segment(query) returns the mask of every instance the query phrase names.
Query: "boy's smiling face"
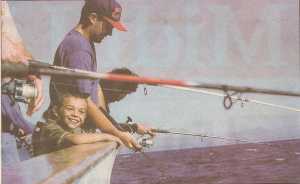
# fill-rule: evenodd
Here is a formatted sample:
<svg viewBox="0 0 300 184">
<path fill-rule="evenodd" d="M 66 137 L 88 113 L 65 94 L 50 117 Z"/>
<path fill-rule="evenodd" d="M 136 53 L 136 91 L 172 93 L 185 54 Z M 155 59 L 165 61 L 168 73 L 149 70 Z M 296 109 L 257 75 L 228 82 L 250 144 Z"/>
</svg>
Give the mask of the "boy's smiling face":
<svg viewBox="0 0 300 184">
<path fill-rule="evenodd" d="M 87 103 L 86 99 L 73 96 L 67 96 L 63 98 L 63 102 L 60 108 L 59 107 L 59 112 L 61 119 L 66 126 L 71 129 L 74 129 L 80 127 L 84 122 L 86 118 L 87 112 Z"/>
</svg>

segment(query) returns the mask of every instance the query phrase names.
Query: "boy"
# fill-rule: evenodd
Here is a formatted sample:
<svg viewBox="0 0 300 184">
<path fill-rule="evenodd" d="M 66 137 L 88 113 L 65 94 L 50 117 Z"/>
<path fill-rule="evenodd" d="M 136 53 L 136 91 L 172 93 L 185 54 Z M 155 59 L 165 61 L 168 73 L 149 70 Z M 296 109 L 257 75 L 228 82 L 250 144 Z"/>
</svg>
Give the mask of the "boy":
<svg viewBox="0 0 300 184">
<path fill-rule="evenodd" d="M 33 136 L 33 151 L 35 156 L 38 155 L 47 153 L 68 147 L 74 145 L 80 144 L 91 143 L 99 141 L 115 141 L 119 144 L 122 144 L 119 138 L 109 134 L 101 133 L 87 133 L 80 127 L 84 124 L 87 114 L 87 102 L 86 98 L 68 93 L 61 95 L 61 99 L 58 104 L 59 105 L 53 107 L 50 114 L 47 119 L 47 123 L 38 122 L 34 131 Z"/>
</svg>

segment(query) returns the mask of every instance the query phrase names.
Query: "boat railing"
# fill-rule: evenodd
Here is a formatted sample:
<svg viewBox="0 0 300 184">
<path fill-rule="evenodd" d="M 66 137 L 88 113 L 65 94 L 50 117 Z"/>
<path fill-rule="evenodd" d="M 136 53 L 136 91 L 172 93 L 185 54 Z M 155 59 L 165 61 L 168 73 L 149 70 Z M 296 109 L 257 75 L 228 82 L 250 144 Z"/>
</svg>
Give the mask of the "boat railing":
<svg viewBox="0 0 300 184">
<path fill-rule="evenodd" d="M 114 161 L 118 151 L 116 142 L 97 142 L 99 143 L 77 145 L 61 150 L 47 154 L 38 156 L 22 162 L 2 167 L 2 183 L 5 184 L 66 184 L 72 183 L 85 184 L 101 183 L 102 184 L 110 183 L 110 179 Z"/>
</svg>

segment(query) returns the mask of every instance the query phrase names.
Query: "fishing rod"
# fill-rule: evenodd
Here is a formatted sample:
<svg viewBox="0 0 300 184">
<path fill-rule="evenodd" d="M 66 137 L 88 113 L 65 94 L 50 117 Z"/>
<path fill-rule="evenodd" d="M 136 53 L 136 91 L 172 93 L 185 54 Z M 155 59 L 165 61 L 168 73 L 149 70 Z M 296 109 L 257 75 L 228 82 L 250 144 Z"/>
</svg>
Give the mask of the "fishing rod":
<svg viewBox="0 0 300 184">
<path fill-rule="evenodd" d="M 243 140 L 241 139 L 229 138 L 217 136 L 210 136 L 205 134 L 193 133 L 187 132 L 173 131 L 162 129 L 151 129 L 151 131 L 155 133 L 168 134 L 180 135 L 187 136 L 192 136 L 204 138 L 220 139 L 223 140 L 227 141 L 242 142 L 247 143 L 250 141 Z"/>
<path fill-rule="evenodd" d="M 216 139 L 226 141 L 234 142 L 237 144 L 243 143 L 244 144 L 255 144 L 260 145 L 273 146 L 268 142 L 258 142 L 251 140 L 243 138 L 234 138 L 218 136 L 212 136 L 204 134 L 199 133 L 195 133 L 180 131 L 176 131 L 178 130 L 173 131 L 165 129 L 158 129 L 154 128 L 150 130 L 154 133 L 163 134 L 181 135 L 184 136 L 192 136 L 196 137 L 212 139 Z M 151 140 L 155 137 L 148 135 L 150 136 L 142 136 L 138 141 L 141 146 L 145 148 L 149 148 L 153 145 L 153 141 Z"/>
<path fill-rule="evenodd" d="M 153 133 L 166 134 L 180 135 L 187 136 L 191 136 L 205 138 L 217 139 L 221 140 L 238 142 L 243 143 L 249 143 L 249 141 L 240 139 L 231 138 L 216 136 L 211 136 L 204 134 L 187 132 L 175 131 L 168 130 L 164 129 L 152 128 L 151 130 Z M 150 147 L 153 143 L 152 141 L 153 137 L 154 136 L 142 136 L 138 141 L 139 144 L 144 147 Z M 129 116 L 127 116 L 127 120 L 126 123 L 130 124 L 134 123 L 132 118 Z"/>
<path fill-rule="evenodd" d="M 236 101 L 241 103 L 241 107 L 243 107 L 245 103 L 253 103 L 266 106 L 282 109 L 288 110 L 291 111 L 300 112 L 300 108 L 291 107 L 282 105 L 275 104 L 267 102 L 265 102 L 253 99 L 249 99 L 244 97 L 241 97 L 241 94 L 228 94 L 230 93 L 224 94 L 218 93 L 204 90 L 200 89 L 192 88 L 182 87 L 167 85 L 160 85 L 161 87 L 182 90 L 199 93 L 209 95 L 223 97 L 223 105 L 226 110 L 230 109 Z M 236 95 L 238 96 L 233 96 Z"/>
<path fill-rule="evenodd" d="M 202 140 L 202 138 L 215 139 L 226 141 L 234 142 L 237 144 L 243 143 L 244 144 L 249 144 L 266 145 L 270 146 L 270 143 L 266 142 L 256 142 L 242 138 L 244 139 L 233 138 L 218 136 L 212 136 L 204 134 L 187 132 L 175 131 L 168 130 L 164 129 L 154 129 L 156 128 L 150 130 L 154 133 L 163 134 L 181 135 L 184 136 L 189 136 L 200 137 Z M 149 148 L 153 145 L 153 141 L 151 140 L 155 137 L 151 136 L 142 136 L 138 141 L 138 142 L 141 146 L 145 148 Z"/>
<path fill-rule="evenodd" d="M 196 88 L 212 89 L 217 90 L 221 90 L 225 92 L 233 91 L 243 93 L 258 93 L 263 94 L 276 95 L 291 96 L 300 97 L 300 92 L 268 89 L 257 88 L 218 84 L 212 84 L 196 82 L 191 81 L 173 80 L 157 78 L 143 77 L 125 75 L 106 73 L 100 73 L 82 70 L 78 69 L 74 69 L 58 66 L 53 65 L 34 60 L 29 60 L 27 65 L 16 63 L 2 62 L 1 70 L 2 76 L 25 76 L 29 74 L 34 74 L 56 76 L 70 77 L 74 78 L 97 79 L 102 79 L 114 81 L 118 81 L 135 83 L 151 85 L 155 86 L 164 85 L 168 85 L 181 87 Z"/>
</svg>

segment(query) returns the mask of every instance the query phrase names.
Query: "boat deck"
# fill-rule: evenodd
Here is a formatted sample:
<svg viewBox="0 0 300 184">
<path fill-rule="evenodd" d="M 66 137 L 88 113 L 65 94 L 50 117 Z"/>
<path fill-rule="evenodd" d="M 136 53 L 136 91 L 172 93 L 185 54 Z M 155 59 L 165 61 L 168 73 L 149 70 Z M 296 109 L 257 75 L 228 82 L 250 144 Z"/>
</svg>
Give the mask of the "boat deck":
<svg viewBox="0 0 300 184">
<path fill-rule="evenodd" d="M 120 184 L 126 182 L 126 184 L 156 184 L 160 183 L 167 184 L 175 184 L 222 183 L 300 183 L 300 138 L 293 140 L 289 140 L 270 142 L 263 144 L 244 144 L 214 147 L 166 151 L 146 153 L 147 158 L 140 153 L 124 155 L 118 155 L 112 173 L 112 184 Z"/>
</svg>

